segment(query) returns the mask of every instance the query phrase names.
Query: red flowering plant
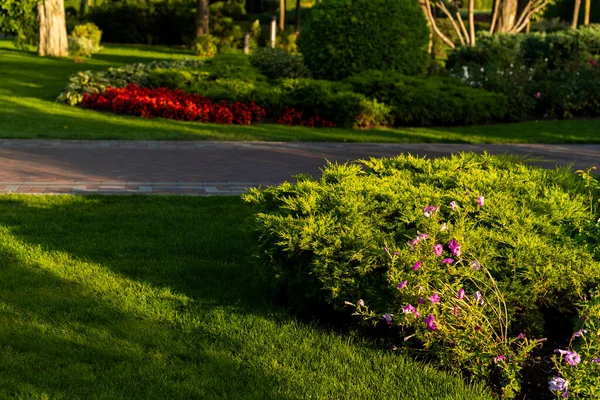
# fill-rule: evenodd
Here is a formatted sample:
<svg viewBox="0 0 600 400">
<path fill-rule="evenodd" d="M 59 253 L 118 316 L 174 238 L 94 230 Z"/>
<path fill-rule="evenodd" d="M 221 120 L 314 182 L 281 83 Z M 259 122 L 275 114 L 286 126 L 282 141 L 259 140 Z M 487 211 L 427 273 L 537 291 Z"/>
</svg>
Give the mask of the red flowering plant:
<svg viewBox="0 0 600 400">
<path fill-rule="evenodd" d="M 422 233 L 403 245 L 383 248 L 389 263 L 387 277 L 389 282 L 396 290 L 394 309 L 380 310 L 385 313 L 375 312 L 368 307 L 368 299 L 346 304 L 355 307 L 355 314 L 374 324 L 398 325 L 404 334 L 404 341 L 416 340 L 428 350 L 446 367 L 464 369 L 477 378 L 490 379 L 494 374 L 500 383 L 503 398 L 513 398 L 520 389 L 520 373 L 530 352 L 541 342 L 527 337 L 522 333 L 512 336 L 511 321 L 506 299 L 489 270 L 476 259 L 453 235 L 452 226 L 461 218 L 451 218 L 446 222 L 437 218 L 439 209 L 448 208 L 449 214 L 461 214 L 460 206 L 453 200 L 448 206 L 427 206 L 423 208 L 423 218 L 437 220 L 436 230 L 429 233 Z M 484 207 L 484 196 L 473 197 L 471 208 Z"/>
<path fill-rule="evenodd" d="M 282 116 L 278 120 L 278 124 L 290 126 L 297 125 L 312 127 L 324 127 L 331 128 L 336 126 L 334 123 L 321 117 L 319 114 L 308 117 L 305 116 L 305 112 L 296 109 L 292 107 L 287 107 L 284 111 Z"/>
<path fill-rule="evenodd" d="M 121 114 L 135 115 L 145 118 L 163 117 L 163 118 L 190 121 L 209 122 L 224 124 L 234 124 L 248 125 L 254 122 L 259 122 L 266 114 L 265 110 L 254 103 L 246 104 L 239 102 L 231 103 L 224 101 L 216 103 L 200 95 L 187 93 L 180 90 L 172 90 L 165 88 L 144 88 L 136 84 L 130 84 L 123 88 L 108 88 L 104 92 L 84 95 L 82 107 Z"/>
</svg>

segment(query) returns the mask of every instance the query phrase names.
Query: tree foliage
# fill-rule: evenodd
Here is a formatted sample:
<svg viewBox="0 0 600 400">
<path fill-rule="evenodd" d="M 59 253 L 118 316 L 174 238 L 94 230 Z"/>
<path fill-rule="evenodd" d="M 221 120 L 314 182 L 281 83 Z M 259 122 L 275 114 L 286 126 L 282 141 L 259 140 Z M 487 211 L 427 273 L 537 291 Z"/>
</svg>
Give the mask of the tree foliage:
<svg viewBox="0 0 600 400">
<path fill-rule="evenodd" d="M 38 23 L 36 9 L 38 0 L 2 0 L 0 3 L 0 31 L 14 35 L 17 47 L 22 48 L 28 45 L 34 45 L 37 40 Z"/>
</svg>

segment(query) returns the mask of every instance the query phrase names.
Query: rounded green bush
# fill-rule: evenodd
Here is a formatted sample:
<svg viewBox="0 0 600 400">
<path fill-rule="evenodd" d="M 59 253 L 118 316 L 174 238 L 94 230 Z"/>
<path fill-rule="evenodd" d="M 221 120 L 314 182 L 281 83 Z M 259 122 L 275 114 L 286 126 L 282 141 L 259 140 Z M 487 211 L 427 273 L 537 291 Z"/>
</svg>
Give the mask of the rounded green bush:
<svg viewBox="0 0 600 400">
<path fill-rule="evenodd" d="M 203 34 L 196 38 L 193 42 L 191 47 L 193 52 L 198 56 L 203 57 L 212 57 L 216 55 L 218 50 L 217 47 L 217 38 L 209 34 Z"/>
<path fill-rule="evenodd" d="M 423 12 L 416 1 L 404 0 L 328 0 L 316 5 L 310 13 L 298 39 L 298 44 L 306 63 L 313 75 L 318 78 L 338 80 L 371 69 L 397 71 L 407 75 L 424 75 L 428 61 L 427 48 L 429 33 Z"/>
</svg>

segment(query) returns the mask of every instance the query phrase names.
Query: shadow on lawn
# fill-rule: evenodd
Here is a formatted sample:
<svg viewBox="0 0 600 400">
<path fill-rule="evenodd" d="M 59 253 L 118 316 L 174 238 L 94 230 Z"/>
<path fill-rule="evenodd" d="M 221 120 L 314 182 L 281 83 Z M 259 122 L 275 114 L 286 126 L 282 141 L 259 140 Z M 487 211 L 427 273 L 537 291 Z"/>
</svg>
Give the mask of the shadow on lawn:
<svg viewBox="0 0 600 400">
<path fill-rule="evenodd" d="M 66 252 L 74 262 L 57 255 L 47 257 L 62 268 L 72 268 L 73 280 L 64 279 L 35 259 L 26 258 L 5 241 L 0 247 L 0 273 L 3 289 L 0 293 L 0 343 L 0 369 L 3 375 L 3 395 L 38 395 L 87 397 L 188 399 L 205 398 L 246 398 L 250 387 L 256 396 L 262 389 L 265 398 L 274 393 L 284 378 L 267 373 L 254 365 L 228 358 L 229 351 L 242 345 L 219 331 L 196 328 L 191 332 L 183 331 L 164 314 L 139 314 L 134 306 L 127 311 L 108 294 L 77 280 L 77 263 L 89 262 L 101 265 L 99 274 L 105 269 L 136 282 L 145 282 L 157 288 L 171 287 L 175 293 L 183 293 L 196 302 L 177 312 L 198 317 L 212 307 L 235 307 L 238 311 L 257 313 L 255 305 L 265 302 L 250 255 L 252 239 L 242 227 L 251 213 L 250 207 L 237 210 L 239 199 L 183 199 L 177 212 L 171 212 L 170 199 L 131 198 L 127 200 L 106 198 L 75 199 L 73 202 L 31 207 L 22 198 L 0 197 L 0 224 L 8 229 L 18 242 L 34 248 L 40 246 L 46 252 Z M 177 301 L 161 299 L 162 310 L 178 309 Z"/>
</svg>

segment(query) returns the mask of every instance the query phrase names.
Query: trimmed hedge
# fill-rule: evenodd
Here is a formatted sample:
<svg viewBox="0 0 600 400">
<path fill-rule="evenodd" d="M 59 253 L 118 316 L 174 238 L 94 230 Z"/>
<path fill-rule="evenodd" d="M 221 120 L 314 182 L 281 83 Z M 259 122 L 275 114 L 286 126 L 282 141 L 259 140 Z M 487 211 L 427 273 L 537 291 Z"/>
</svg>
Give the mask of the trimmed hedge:
<svg viewBox="0 0 600 400">
<path fill-rule="evenodd" d="M 353 88 L 357 92 L 391 106 L 396 125 L 416 125 L 420 126 L 439 125 L 467 125 L 501 120 L 506 116 L 508 101 L 504 95 L 487 92 L 479 89 L 471 88 L 455 79 L 434 77 L 423 78 L 403 76 L 399 74 L 377 71 L 369 71 L 346 80 Z"/>
<path fill-rule="evenodd" d="M 329 0 L 315 5 L 304 24 L 298 39 L 298 45 L 312 74 L 315 78 L 338 80 L 370 69 L 391 70 L 408 75 L 424 75 L 428 62 L 427 48 L 429 33 L 424 14 L 417 2 L 406 0 Z"/>
</svg>

